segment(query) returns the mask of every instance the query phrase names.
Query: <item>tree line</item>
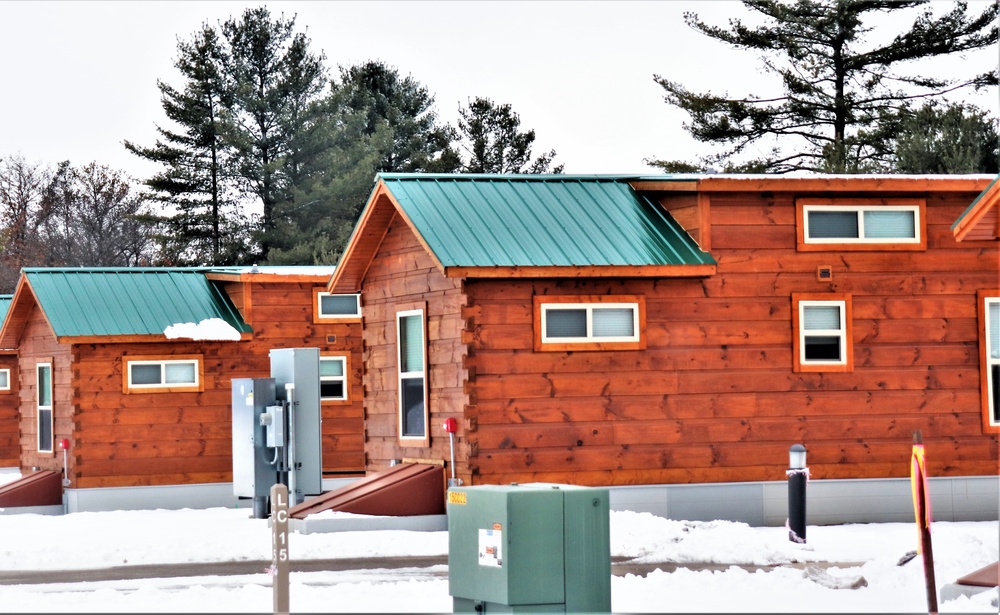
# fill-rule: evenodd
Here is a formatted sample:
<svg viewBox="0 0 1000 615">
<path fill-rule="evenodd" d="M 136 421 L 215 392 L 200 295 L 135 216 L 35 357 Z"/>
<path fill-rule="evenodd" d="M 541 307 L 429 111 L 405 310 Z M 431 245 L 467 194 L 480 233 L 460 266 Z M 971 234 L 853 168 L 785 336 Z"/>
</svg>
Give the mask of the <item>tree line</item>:
<svg viewBox="0 0 1000 615">
<path fill-rule="evenodd" d="M 440 121 L 432 94 L 419 81 L 378 60 L 340 68 L 333 77 L 293 18 L 275 17 L 262 6 L 215 25 L 204 24 L 188 38 L 178 41 L 174 65 L 182 78 L 176 83 L 157 80 L 165 122 L 157 123 L 155 143 L 123 143 L 130 153 L 157 164 L 159 171 L 136 185 L 121 173 L 94 162 L 77 168 L 64 161 L 54 169 L 13 156 L 0 157 L 0 292 L 11 292 L 22 266 L 80 266 L 306 264 L 336 263 L 379 172 L 562 173 L 554 150 L 533 156 L 534 131 L 523 129 L 512 107 L 480 96 L 459 107 L 457 127 Z M 840 173 L 998 173 L 997 119 L 970 104 L 945 102 L 943 95 L 966 88 L 996 88 L 997 73 L 940 79 L 905 74 L 896 69 L 913 61 L 980 49 L 997 43 L 997 2 L 971 17 L 963 0 L 937 18 L 928 5 L 910 28 L 882 45 L 865 45 L 867 15 L 927 5 L 929 0 L 742 0 L 745 7 L 766 18 L 764 26 L 750 27 L 733 18 L 728 29 L 703 23 L 694 12 L 685 15 L 686 24 L 713 39 L 760 55 L 766 69 L 780 77 L 783 93 L 765 96 L 694 93 L 667 76 L 653 75 L 665 92 L 664 101 L 690 115 L 685 128 L 695 139 L 718 146 L 717 153 L 698 160 L 645 160 L 650 166 L 668 172 L 785 172 L 801 170 Z M 761 155 L 765 141 L 774 145 Z"/>
</svg>

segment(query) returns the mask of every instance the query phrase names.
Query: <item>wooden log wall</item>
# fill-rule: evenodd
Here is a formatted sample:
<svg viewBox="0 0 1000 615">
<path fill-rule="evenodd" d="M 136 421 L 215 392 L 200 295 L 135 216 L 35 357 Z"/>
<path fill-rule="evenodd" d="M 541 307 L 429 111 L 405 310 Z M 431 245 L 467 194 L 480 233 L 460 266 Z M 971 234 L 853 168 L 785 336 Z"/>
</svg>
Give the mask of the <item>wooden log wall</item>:
<svg viewBox="0 0 1000 615">
<path fill-rule="evenodd" d="M 8 369 L 10 389 L 6 391 L 0 391 L 0 468 L 20 468 L 19 410 L 19 373 L 16 354 L 9 354 L 0 356 L 0 369 Z"/>
<path fill-rule="evenodd" d="M 461 310 L 465 300 L 459 282 L 444 277 L 411 231 L 400 219 L 396 218 L 392 223 L 367 273 L 363 290 L 364 336 L 364 373 L 366 460 L 367 471 L 386 470 L 392 460 L 450 461 L 450 440 L 442 426 L 446 418 L 455 418 L 461 425 L 466 399 L 464 390 L 466 375 L 463 365 L 465 346 L 462 340 Z M 426 305 L 428 353 L 429 430 L 430 442 L 428 447 L 402 446 L 398 438 L 397 357 L 395 315 L 398 307 L 420 302 Z M 466 468 L 463 458 L 457 464 L 459 470 Z"/>
<path fill-rule="evenodd" d="M 468 457 L 474 483 L 547 481 L 597 485 L 785 480 L 790 445 L 805 444 L 813 478 L 908 477 L 913 429 L 922 430 L 931 476 L 996 475 L 999 437 L 984 433 L 981 417 L 976 289 L 997 287 L 998 252 L 996 242 L 955 242 L 949 227 L 976 194 L 927 195 L 927 252 L 796 252 L 794 194 L 718 193 L 710 195 L 712 253 L 719 262 L 717 275 L 705 279 L 467 280 L 467 304 L 463 310 L 470 347 L 465 364 L 469 374 Z M 646 302 L 646 351 L 533 352 L 532 303 L 534 295 L 643 295 Z M 803 292 L 851 293 L 853 308 L 853 372 L 793 372 L 791 294 Z M 820 282 L 815 272 L 820 265 L 832 267 L 832 280 Z"/>
<path fill-rule="evenodd" d="M 266 283 L 248 283 L 244 293 L 253 305 L 248 311 L 255 333 L 254 345 L 249 352 L 262 360 L 260 377 L 268 377 L 270 373 L 270 360 L 268 352 L 271 348 L 319 347 L 321 354 L 348 355 L 347 375 L 348 402 L 323 402 L 321 406 L 322 426 L 322 457 L 324 473 L 330 475 L 359 473 L 364 471 L 362 362 L 361 322 L 313 323 L 313 293 L 317 283 L 279 283 L 272 281 Z M 320 286 L 325 287 L 324 279 Z"/>
<path fill-rule="evenodd" d="M 318 346 L 322 352 L 349 355 L 348 403 L 336 402 L 321 405 L 324 474 L 361 473 L 364 469 L 360 324 L 312 323 L 312 294 L 316 282 L 246 283 L 243 310 L 252 305 L 254 336 L 253 341 L 225 342 L 171 340 L 151 343 L 57 344 L 36 308 L 21 344 L 21 432 L 22 466 L 39 466 L 49 469 L 61 469 L 62 457 L 58 450 L 54 459 L 30 454 L 34 447 L 34 356 L 57 355 L 54 363 L 56 438 L 71 437 L 70 474 L 74 488 L 231 482 L 232 378 L 270 377 L 270 349 Z M 204 392 L 122 394 L 123 356 L 201 355 L 203 359 Z"/>
<path fill-rule="evenodd" d="M 18 358 L 19 441 L 21 473 L 26 474 L 36 469 L 62 472 L 63 459 L 58 447 L 59 439 L 71 437 L 73 416 L 71 394 L 72 355 L 69 347 L 56 342 L 49 326 L 36 308 L 32 312 L 23 330 Z M 37 371 L 36 364 L 52 360 L 53 444 L 53 453 L 38 453 Z"/>
</svg>

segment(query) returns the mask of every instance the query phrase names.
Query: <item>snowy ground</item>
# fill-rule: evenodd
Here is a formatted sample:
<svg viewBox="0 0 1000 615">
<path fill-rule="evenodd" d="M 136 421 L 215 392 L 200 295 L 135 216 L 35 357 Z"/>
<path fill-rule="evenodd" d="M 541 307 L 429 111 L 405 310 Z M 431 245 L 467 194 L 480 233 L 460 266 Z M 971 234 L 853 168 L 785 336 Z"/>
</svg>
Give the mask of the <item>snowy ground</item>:
<svg viewBox="0 0 1000 615">
<path fill-rule="evenodd" d="M 616 612 L 865 612 L 928 612 L 921 557 L 899 566 L 899 559 L 918 546 L 915 524 L 897 523 L 809 526 L 805 545 L 791 543 L 784 528 L 755 528 L 741 523 L 668 520 L 645 513 L 611 512 L 611 556 L 633 557 L 640 561 L 732 564 L 724 570 L 655 570 L 646 576 L 612 577 L 612 609 Z M 50 516 L 28 514 L 0 515 L 0 577 L 3 571 L 79 569 L 148 564 L 212 562 L 269 559 L 271 534 L 267 520 L 252 519 L 249 509 L 214 508 L 205 510 L 97 512 Z M 425 569 L 378 570 L 379 557 L 410 555 L 448 555 L 447 532 L 372 531 L 290 535 L 291 559 L 372 558 L 372 570 L 345 572 L 292 572 L 290 599 L 292 612 L 452 612 L 446 565 Z M 0 586 L 0 608 L 6 612 L 272 612 L 271 577 L 263 570 L 258 574 L 62 584 L 51 583 Z M 932 532 L 937 588 L 1000 559 L 1000 525 L 996 522 L 934 522 Z M 799 566 L 751 572 L 737 566 L 787 564 L 798 562 L 833 562 L 826 572 L 839 579 L 864 578 L 868 585 L 857 589 L 830 589 L 809 578 Z M 996 588 L 976 595 L 939 603 L 939 612 L 998 612 Z"/>
</svg>

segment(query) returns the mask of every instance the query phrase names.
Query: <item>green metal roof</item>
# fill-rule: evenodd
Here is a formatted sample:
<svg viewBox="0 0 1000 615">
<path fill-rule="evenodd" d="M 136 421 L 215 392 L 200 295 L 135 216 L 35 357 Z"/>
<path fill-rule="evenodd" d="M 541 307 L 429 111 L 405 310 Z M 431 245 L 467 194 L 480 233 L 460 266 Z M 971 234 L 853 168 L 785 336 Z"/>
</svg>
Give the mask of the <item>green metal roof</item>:
<svg viewBox="0 0 1000 615">
<path fill-rule="evenodd" d="M 444 267 L 537 266 L 582 266 L 713 265 L 717 263 L 709 253 L 702 251 L 687 232 L 656 203 L 633 189 L 628 182 L 639 176 L 603 175 L 380 174 L 380 178 Z"/>
<path fill-rule="evenodd" d="M 0 295 L 0 324 L 5 319 L 11 304 L 14 295 Z"/>
<path fill-rule="evenodd" d="M 185 268 L 25 268 L 23 272 L 40 306 L 57 337 L 163 334 L 166 328 L 174 324 L 197 323 L 210 318 L 222 319 L 240 332 L 250 332 L 251 328 L 244 321 L 226 294 L 206 277 L 205 273 L 221 269 Z"/>
</svg>

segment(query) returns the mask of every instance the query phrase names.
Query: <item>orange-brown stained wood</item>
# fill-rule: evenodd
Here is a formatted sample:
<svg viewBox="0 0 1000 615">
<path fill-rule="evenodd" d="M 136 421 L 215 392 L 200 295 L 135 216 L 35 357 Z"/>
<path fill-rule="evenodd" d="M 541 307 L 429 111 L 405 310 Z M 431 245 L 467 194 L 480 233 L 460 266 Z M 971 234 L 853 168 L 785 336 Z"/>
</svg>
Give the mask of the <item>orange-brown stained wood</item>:
<svg viewBox="0 0 1000 615">
<path fill-rule="evenodd" d="M 960 578 L 955 583 L 962 585 L 984 587 L 996 587 L 1000 586 L 1000 560 L 982 568 L 974 572 Z"/>
<path fill-rule="evenodd" d="M 293 507 L 288 512 L 292 518 L 302 519 L 312 514 L 329 510 L 359 514 L 387 516 L 412 516 L 445 514 L 445 479 L 443 466 L 425 464 L 403 463 L 373 474 Z"/>
<path fill-rule="evenodd" d="M 980 404 L 980 349 L 984 331 L 977 317 L 976 290 L 996 287 L 997 243 L 956 242 L 950 226 L 988 181 L 822 177 L 805 180 L 706 178 L 699 183 L 653 182 L 635 188 L 655 191 L 655 198 L 712 252 L 719 265 L 710 277 L 565 277 L 539 270 L 552 278 L 502 279 L 453 270 L 443 274 L 403 221 L 388 222 L 356 276 L 365 304 L 364 384 L 367 470 L 384 467 L 388 460 L 409 457 L 447 459 L 447 435 L 434 432 L 444 414 L 460 419 L 455 470 L 469 484 L 541 481 L 601 485 L 785 480 L 788 447 L 799 440 L 809 448 L 812 476 L 830 478 L 907 477 L 911 430 L 921 428 L 938 454 L 931 472 L 944 477 L 996 473 L 997 434 L 984 433 Z M 884 248 L 800 250 L 795 199 L 921 199 L 921 246 L 905 251 Z M 643 296 L 646 304 L 645 350 L 605 350 L 579 348 L 560 352 L 534 352 L 534 297 L 595 296 Z M 394 311 L 399 303 L 427 301 L 431 447 L 404 451 L 396 441 L 398 410 Z M 792 295 L 850 296 L 853 314 L 849 343 L 853 364 L 848 371 L 794 372 Z M 819 267 L 829 268 L 830 278 L 817 278 Z"/>
<path fill-rule="evenodd" d="M 323 472 L 352 473 L 364 470 L 360 324 L 314 324 L 312 308 L 314 292 L 326 279 L 305 279 L 292 275 L 257 276 L 250 281 L 228 281 L 223 283 L 255 331 L 239 342 L 188 340 L 133 341 L 123 336 L 97 338 L 90 343 L 58 342 L 37 305 L 25 317 L 25 326 L 18 342 L 19 364 L 13 363 L 14 392 L 0 395 L 0 420 L 8 413 L 3 403 L 11 396 L 16 404 L 11 436 L 0 423 L 0 461 L 5 440 L 13 437 L 20 467 L 61 471 L 61 452 L 38 453 L 35 365 L 44 359 L 53 361 L 54 439 L 70 438 L 69 477 L 74 488 L 225 482 L 231 480 L 231 379 L 269 375 L 269 349 L 305 346 L 321 348 L 321 353 L 348 356 L 347 401 L 323 402 Z M 196 354 L 201 360 L 204 390 L 172 394 L 122 393 L 123 369 L 128 357 L 153 356 L 165 358 Z"/>
</svg>

